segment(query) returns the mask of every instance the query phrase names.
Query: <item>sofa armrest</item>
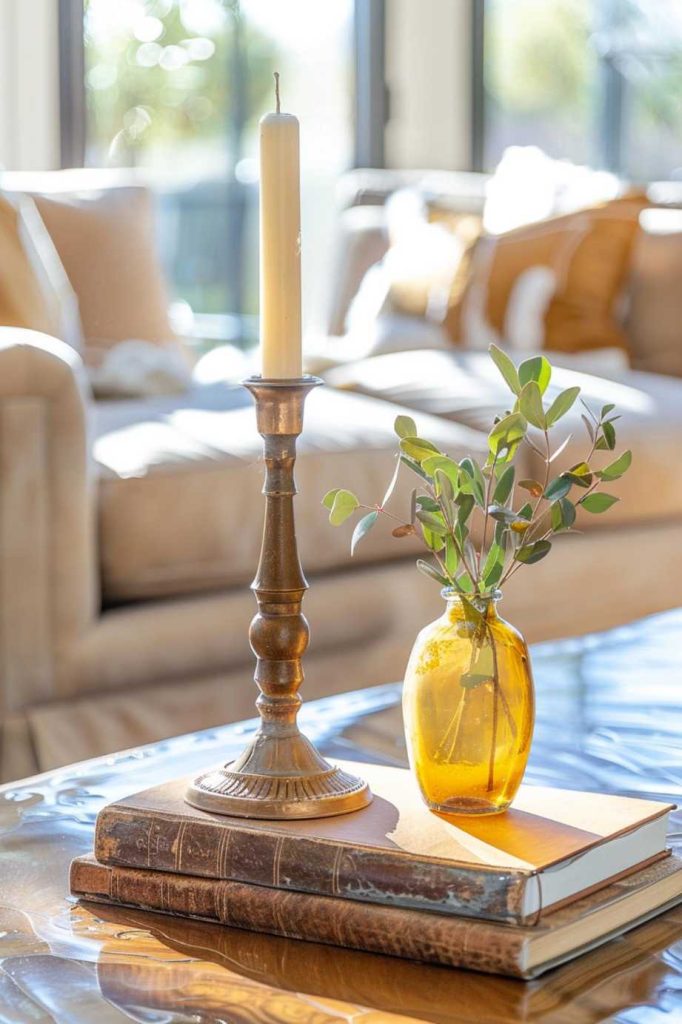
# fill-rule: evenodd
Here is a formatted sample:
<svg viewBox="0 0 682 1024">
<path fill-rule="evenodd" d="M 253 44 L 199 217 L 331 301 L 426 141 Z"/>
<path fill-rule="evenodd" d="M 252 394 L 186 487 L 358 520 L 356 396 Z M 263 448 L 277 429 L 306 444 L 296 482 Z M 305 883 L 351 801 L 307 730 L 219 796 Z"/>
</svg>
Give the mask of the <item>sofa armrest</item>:
<svg viewBox="0 0 682 1024">
<path fill-rule="evenodd" d="M 98 591 L 95 550 L 93 474 L 90 467 L 87 424 L 88 401 L 79 356 L 67 345 L 43 334 L 14 328 L 0 328 L 0 717 L 37 702 L 69 695 L 69 657 L 79 636 L 96 614 Z"/>
</svg>

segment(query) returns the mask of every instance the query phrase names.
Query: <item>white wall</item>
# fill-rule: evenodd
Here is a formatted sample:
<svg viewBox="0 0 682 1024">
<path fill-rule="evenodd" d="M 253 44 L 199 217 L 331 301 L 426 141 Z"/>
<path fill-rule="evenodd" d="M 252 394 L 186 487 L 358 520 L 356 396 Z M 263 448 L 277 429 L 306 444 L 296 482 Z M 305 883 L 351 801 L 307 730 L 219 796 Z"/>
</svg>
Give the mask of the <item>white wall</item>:
<svg viewBox="0 0 682 1024">
<path fill-rule="evenodd" d="M 44 170 L 59 167 L 59 94 L 58 71 L 58 0 L 0 0 L 0 166 L 14 170 Z"/>
<path fill-rule="evenodd" d="M 389 167 L 412 168 L 466 169 L 470 166 L 471 54 L 471 0 L 386 0 L 386 77 L 390 92 L 390 116 L 386 134 L 386 162 Z"/>
</svg>

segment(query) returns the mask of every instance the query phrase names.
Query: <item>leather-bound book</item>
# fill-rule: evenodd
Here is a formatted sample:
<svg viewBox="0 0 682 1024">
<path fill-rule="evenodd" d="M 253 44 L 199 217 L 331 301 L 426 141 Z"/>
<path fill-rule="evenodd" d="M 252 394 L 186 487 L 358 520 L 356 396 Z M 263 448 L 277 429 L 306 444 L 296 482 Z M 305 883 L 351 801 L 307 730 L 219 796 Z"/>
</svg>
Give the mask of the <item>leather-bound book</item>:
<svg viewBox="0 0 682 1024">
<path fill-rule="evenodd" d="M 82 899 L 218 922 L 228 926 L 436 964 L 524 978 L 535 978 L 547 969 L 572 958 L 645 921 L 682 900 L 682 860 L 672 857 L 656 862 L 562 908 L 543 915 L 535 926 L 514 926 L 322 896 L 221 880 L 104 865 L 84 856 L 71 863 L 71 891 Z"/>
<path fill-rule="evenodd" d="M 501 815 L 470 818 L 433 813 L 422 801 L 410 771 L 355 762 L 350 769 L 368 779 L 374 801 L 362 810 L 331 818 L 297 821 L 255 821 L 212 814 L 191 807 L 183 799 L 188 780 L 179 779 L 106 806 L 98 816 L 94 850 L 97 861 L 111 866 L 132 867 L 234 881 L 339 898 L 520 924 L 530 922 L 544 909 L 559 906 L 665 854 L 666 825 L 670 805 L 640 799 L 529 786 L 522 787 L 511 810 Z"/>
</svg>

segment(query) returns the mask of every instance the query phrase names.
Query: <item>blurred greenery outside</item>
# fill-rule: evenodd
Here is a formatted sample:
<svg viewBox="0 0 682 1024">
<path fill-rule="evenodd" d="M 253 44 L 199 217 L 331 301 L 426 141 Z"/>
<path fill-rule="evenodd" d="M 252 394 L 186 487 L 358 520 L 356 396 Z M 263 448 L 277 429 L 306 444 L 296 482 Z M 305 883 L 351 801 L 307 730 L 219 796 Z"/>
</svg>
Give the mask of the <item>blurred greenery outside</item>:
<svg viewBox="0 0 682 1024">
<path fill-rule="evenodd" d="M 603 167 L 604 135 L 614 129 L 619 136 L 619 165 L 612 168 L 635 182 L 682 176 L 682 4 L 677 0 L 486 0 L 484 81 L 486 93 L 485 164 L 491 170 L 508 144 L 537 145 L 553 156 Z M 621 95 L 621 111 L 605 107 L 605 75 L 610 73 Z M 619 125 L 607 124 L 607 118 L 619 118 Z"/>
<path fill-rule="evenodd" d="M 337 17 L 327 19 L 317 0 L 296 0 L 289 6 L 276 0 L 109 0 L 85 0 L 86 109 L 86 164 L 101 167 L 140 167 L 156 187 L 159 209 L 159 246 L 176 297 L 186 301 L 195 312 L 234 314 L 238 342 L 252 342 L 257 336 L 258 290 L 258 179 L 257 148 L 258 120 L 274 103 L 272 70 L 282 72 L 283 98 L 301 118 L 302 162 L 309 178 L 303 195 L 305 238 L 313 251 L 309 275 L 315 288 L 319 248 L 323 248 L 330 221 L 324 210 L 338 173 L 350 164 L 352 132 L 350 99 L 352 0 L 334 0 Z M 314 85 L 309 79 L 327 66 L 325 86 L 318 91 L 324 122 L 317 132 L 320 144 L 311 150 L 309 132 L 315 130 Z M 308 73 L 307 92 L 300 82 Z"/>
</svg>

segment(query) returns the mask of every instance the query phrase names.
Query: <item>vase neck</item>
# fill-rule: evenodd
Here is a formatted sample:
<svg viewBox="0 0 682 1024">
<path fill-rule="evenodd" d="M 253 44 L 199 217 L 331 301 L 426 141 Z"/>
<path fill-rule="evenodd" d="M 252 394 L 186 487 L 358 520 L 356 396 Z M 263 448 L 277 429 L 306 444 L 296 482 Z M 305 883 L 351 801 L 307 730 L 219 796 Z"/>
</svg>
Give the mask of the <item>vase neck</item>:
<svg viewBox="0 0 682 1024">
<path fill-rule="evenodd" d="M 467 606 L 466 602 L 486 618 L 493 618 L 497 616 L 497 603 L 502 595 L 500 591 L 496 590 L 487 595 L 462 595 L 451 589 L 445 589 L 442 593 L 447 605 L 447 612 L 466 615 Z"/>
</svg>

